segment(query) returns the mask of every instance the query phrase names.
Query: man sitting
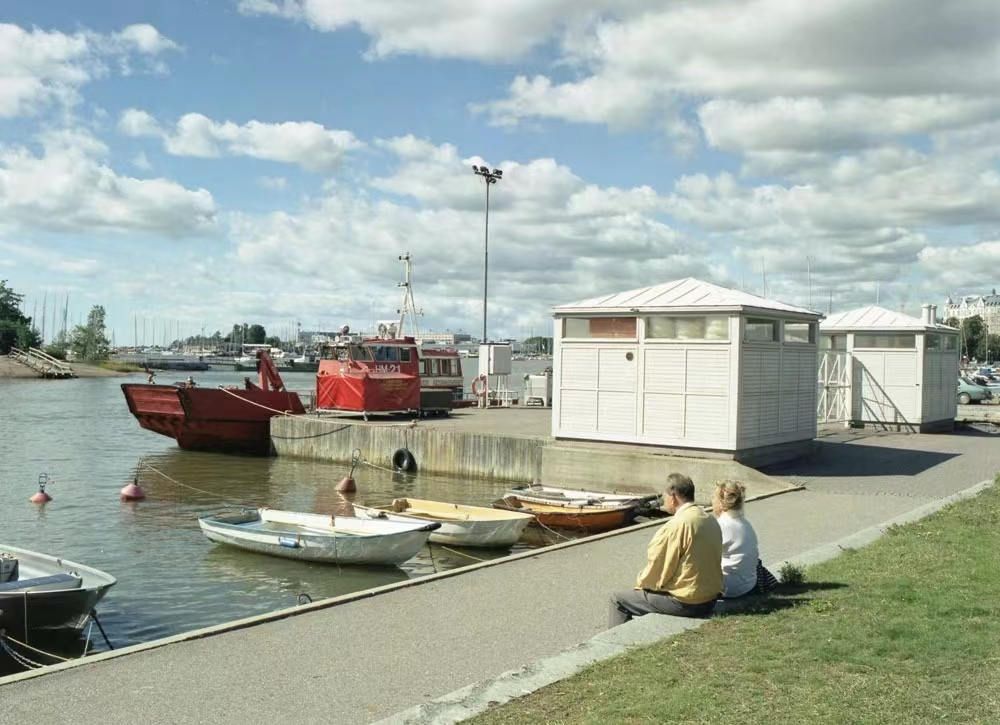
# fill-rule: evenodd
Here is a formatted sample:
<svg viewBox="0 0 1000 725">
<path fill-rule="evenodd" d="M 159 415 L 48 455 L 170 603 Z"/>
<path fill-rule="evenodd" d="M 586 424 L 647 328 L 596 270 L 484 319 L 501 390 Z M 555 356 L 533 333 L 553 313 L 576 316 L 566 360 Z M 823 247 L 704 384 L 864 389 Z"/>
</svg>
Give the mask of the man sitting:
<svg viewBox="0 0 1000 725">
<path fill-rule="evenodd" d="M 664 499 L 665 509 L 673 517 L 656 532 L 648 547 L 648 563 L 639 575 L 634 589 L 612 593 L 608 626 L 613 627 L 628 621 L 634 617 L 652 613 L 691 617 L 704 617 L 710 615 L 723 588 L 722 557 L 722 533 L 716 518 L 694 505 L 695 489 L 690 477 L 670 473 Z"/>
</svg>

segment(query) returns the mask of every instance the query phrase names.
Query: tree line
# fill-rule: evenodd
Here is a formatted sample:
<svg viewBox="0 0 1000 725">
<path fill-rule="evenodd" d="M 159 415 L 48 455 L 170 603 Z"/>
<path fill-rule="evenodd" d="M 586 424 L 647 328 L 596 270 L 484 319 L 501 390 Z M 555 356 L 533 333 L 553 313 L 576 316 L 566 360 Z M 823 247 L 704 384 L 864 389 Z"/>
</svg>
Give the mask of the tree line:
<svg viewBox="0 0 1000 725">
<path fill-rule="evenodd" d="M 106 334 L 104 307 L 96 304 L 89 312 L 86 324 L 76 326 L 70 331 L 60 331 L 54 340 L 43 351 L 64 360 L 70 350 L 77 359 L 88 361 L 102 361 L 108 358 L 110 347 Z M 7 280 L 0 280 L 0 354 L 8 354 L 13 347 L 23 350 L 41 347 L 43 340 L 32 319 L 21 312 L 24 295 L 18 293 L 7 285 Z"/>
<path fill-rule="evenodd" d="M 964 319 L 960 322 L 957 318 L 952 317 L 945 320 L 943 324 L 960 330 L 961 352 L 963 357 L 980 361 L 1000 359 L 1000 334 L 990 333 L 984 320 L 978 314 Z"/>
</svg>

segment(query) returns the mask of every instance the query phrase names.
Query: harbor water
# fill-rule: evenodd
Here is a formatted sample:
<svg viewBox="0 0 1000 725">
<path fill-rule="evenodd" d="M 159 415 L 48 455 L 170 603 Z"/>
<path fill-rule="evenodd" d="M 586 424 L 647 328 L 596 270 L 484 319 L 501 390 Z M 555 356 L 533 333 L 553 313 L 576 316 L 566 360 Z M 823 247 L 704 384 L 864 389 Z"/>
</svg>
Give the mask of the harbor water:
<svg viewBox="0 0 1000 725">
<path fill-rule="evenodd" d="M 99 608 L 100 618 L 115 648 L 296 605 L 300 594 L 319 600 L 506 555 L 510 551 L 458 550 L 432 546 L 398 569 L 342 567 L 293 561 L 245 552 L 209 542 L 201 533 L 196 518 L 232 506 L 261 506 L 331 514 L 344 513 L 347 499 L 333 489 L 350 467 L 322 462 L 239 456 L 179 450 L 172 440 L 141 429 L 129 412 L 120 387 L 123 382 L 145 382 L 145 375 L 68 380 L 0 379 L 0 543 L 52 554 L 99 568 L 119 578 Z M 411 476 L 363 465 L 355 472 L 359 492 L 348 496 L 359 504 L 380 505 L 402 495 L 487 506 L 508 486 L 501 482 L 459 480 L 427 475 Z M 120 502 L 119 491 L 135 474 L 140 457 L 160 473 L 144 468 L 138 476 L 148 498 L 138 503 Z M 246 373 L 213 370 L 192 375 L 201 386 L 240 384 Z M 49 475 L 52 501 L 42 507 L 29 502 L 41 473 Z M 516 362 L 511 386 L 519 391 L 524 373 L 542 371 L 550 361 Z M 314 374 L 288 373 L 283 376 L 291 390 L 308 391 L 313 387 Z M 556 536 L 543 532 L 527 536 L 514 550 L 554 543 Z M 158 383 L 183 379 L 188 373 L 158 372 Z"/>
</svg>

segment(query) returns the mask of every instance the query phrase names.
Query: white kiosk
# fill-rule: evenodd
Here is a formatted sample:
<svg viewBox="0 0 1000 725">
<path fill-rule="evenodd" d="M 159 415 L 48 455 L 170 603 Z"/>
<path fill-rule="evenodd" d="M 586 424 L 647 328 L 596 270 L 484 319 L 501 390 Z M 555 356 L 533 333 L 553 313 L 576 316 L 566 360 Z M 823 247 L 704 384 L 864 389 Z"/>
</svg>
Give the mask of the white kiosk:
<svg viewBox="0 0 1000 725">
<path fill-rule="evenodd" d="M 816 435 L 817 313 L 752 294 L 689 278 L 555 307 L 553 437 L 608 441 L 704 451 L 703 455 L 722 455 L 744 461 L 763 461 L 794 457 L 806 451 Z"/>
<path fill-rule="evenodd" d="M 936 323 L 936 305 L 924 304 L 920 319 L 873 305 L 831 315 L 821 323 L 821 347 L 820 386 L 825 389 L 832 405 L 820 405 L 820 417 L 840 409 L 842 421 L 850 425 L 916 432 L 952 430 L 957 412 L 956 380 L 959 373 L 959 330 Z M 840 370 L 838 382 L 831 373 L 824 378 L 824 370 L 832 371 Z"/>
</svg>

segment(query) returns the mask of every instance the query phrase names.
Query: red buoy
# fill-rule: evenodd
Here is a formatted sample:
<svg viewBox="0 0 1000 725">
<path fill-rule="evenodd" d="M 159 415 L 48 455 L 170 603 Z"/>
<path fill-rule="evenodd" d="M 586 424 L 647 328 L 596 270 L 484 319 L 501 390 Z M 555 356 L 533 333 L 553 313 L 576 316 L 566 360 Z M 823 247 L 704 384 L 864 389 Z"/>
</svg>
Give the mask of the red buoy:
<svg viewBox="0 0 1000 725">
<path fill-rule="evenodd" d="M 346 476 L 337 485 L 335 490 L 342 493 L 351 492 L 356 492 L 356 484 L 354 478 L 350 476 Z"/>
<path fill-rule="evenodd" d="M 145 499 L 145 493 L 138 483 L 137 479 L 134 479 L 133 481 L 122 488 L 120 492 L 120 500 L 125 501 L 139 501 Z"/>
<path fill-rule="evenodd" d="M 43 504 L 52 500 L 52 496 L 45 492 L 45 486 L 51 482 L 46 473 L 40 474 L 38 479 L 39 491 L 30 498 L 30 502 L 37 504 Z"/>
</svg>

